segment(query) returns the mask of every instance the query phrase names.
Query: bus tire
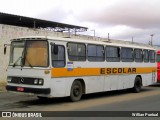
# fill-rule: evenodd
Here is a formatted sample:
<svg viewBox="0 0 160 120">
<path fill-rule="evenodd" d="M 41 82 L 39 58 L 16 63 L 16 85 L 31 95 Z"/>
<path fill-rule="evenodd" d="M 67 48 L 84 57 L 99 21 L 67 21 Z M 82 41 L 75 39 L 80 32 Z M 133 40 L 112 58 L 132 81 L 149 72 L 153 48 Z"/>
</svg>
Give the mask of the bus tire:
<svg viewBox="0 0 160 120">
<path fill-rule="evenodd" d="M 80 100 L 82 95 L 82 85 L 80 81 L 76 80 L 75 80 L 72 85 L 70 93 L 70 98 L 72 102 L 75 102 Z"/>
<path fill-rule="evenodd" d="M 140 77 L 136 77 L 135 79 L 134 86 L 132 89 L 133 92 L 135 93 L 139 93 L 141 90 L 142 85 L 142 81 Z"/>
</svg>

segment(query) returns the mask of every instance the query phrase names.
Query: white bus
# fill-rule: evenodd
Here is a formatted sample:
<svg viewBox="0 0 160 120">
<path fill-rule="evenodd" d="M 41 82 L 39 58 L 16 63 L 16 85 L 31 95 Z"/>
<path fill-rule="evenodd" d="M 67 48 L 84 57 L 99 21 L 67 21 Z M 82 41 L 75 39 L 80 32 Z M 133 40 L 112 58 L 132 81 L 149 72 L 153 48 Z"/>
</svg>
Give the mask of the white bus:
<svg viewBox="0 0 160 120">
<path fill-rule="evenodd" d="M 131 88 L 135 92 L 140 92 L 142 86 L 150 85 L 156 82 L 157 78 L 157 64 L 155 61 L 155 49 L 151 47 L 146 47 L 135 45 L 126 45 L 115 43 L 99 41 L 87 40 L 81 40 L 70 38 L 43 37 L 42 37 L 25 37 L 11 40 L 9 65 L 7 71 L 8 72 L 6 89 L 10 91 L 28 93 L 32 93 L 41 98 L 61 97 L 70 96 L 72 101 L 76 101 L 80 100 L 82 95 L 84 94 L 107 91 L 126 89 Z"/>
</svg>

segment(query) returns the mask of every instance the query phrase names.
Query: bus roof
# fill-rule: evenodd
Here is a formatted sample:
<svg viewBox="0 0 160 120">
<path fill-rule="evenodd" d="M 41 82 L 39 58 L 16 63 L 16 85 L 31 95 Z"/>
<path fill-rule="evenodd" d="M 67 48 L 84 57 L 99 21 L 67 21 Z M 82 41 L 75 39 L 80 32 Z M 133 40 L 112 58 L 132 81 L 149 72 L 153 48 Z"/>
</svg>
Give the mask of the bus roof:
<svg viewBox="0 0 160 120">
<path fill-rule="evenodd" d="M 38 40 L 36 39 L 41 40 L 48 40 L 53 41 L 51 40 L 58 41 L 71 42 L 86 43 L 90 44 L 105 45 L 112 46 L 127 47 L 136 48 L 147 49 L 156 50 L 154 47 L 150 46 L 146 46 L 142 44 L 143 45 L 131 44 L 115 43 L 114 41 L 114 43 L 110 41 L 94 40 L 81 39 L 83 38 L 80 39 L 70 38 L 57 37 L 43 36 L 28 36 L 26 37 L 21 37 L 14 39 L 13 39 L 10 41 L 25 40 L 23 39 L 28 40 Z M 160 51 L 159 52 L 160 54 Z"/>
</svg>

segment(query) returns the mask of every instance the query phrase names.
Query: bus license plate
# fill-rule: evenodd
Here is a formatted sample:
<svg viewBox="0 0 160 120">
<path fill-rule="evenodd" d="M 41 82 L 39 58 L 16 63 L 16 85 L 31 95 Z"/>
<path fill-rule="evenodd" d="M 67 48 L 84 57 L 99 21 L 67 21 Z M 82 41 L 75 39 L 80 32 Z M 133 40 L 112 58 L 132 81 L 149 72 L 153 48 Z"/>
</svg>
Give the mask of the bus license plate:
<svg viewBox="0 0 160 120">
<path fill-rule="evenodd" d="M 23 92 L 24 90 L 24 88 L 22 87 L 17 87 L 17 91 Z"/>
</svg>

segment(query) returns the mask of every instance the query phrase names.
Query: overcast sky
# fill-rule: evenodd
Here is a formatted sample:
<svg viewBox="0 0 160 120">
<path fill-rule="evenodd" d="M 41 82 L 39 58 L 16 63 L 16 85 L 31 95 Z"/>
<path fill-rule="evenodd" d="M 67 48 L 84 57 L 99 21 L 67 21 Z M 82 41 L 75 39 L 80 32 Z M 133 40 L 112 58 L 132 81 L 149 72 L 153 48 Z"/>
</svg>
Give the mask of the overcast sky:
<svg viewBox="0 0 160 120">
<path fill-rule="evenodd" d="M 115 39 L 126 40 L 131 41 L 132 35 L 135 42 L 148 43 L 151 39 L 151 34 L 154 34 L 153 39 L 153 44 L 160 44 L 160 0 L 0 0 L 0 12 L 8 13 L 13 14 L 42 19 L 70 24 L 83 26 L 89 28 L 87 34 L 93 35 L 93 31 L 90 30 L 95 29 L 96 36 L 101 37 L 107 37 L 109 32 L 111 39 Z"/>
</svg>

